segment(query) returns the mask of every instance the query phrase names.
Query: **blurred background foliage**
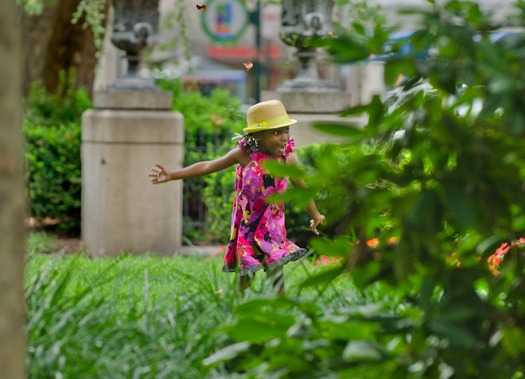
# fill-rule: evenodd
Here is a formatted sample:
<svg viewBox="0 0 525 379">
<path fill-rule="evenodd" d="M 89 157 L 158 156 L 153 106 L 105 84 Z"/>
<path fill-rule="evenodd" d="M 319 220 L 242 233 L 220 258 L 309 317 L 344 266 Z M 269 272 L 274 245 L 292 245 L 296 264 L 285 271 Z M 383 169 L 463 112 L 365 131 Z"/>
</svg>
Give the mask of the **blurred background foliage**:
<svg viewBox="0 0 525 379">
<path fill-rule="evenodd" d="M 388 95 L 344 112 L 348 115 L 367 113 L 369 123 L 362 129 L 320 124 L 319 129 L 345 137 L 346 143 L 321 146 L 312 154 L 299 152 L 302 162 L 312 162 L 304 177 L 318 196 L 319 208 L 328 216 L 323 236 L 309 241 L 316 254 L 335 257 L 341 262 L 297 284 L 299 289 L 329 287 L 332 281 L 350 273 L 357 295 L 380 286 L 376 299 L 364 296 L 360 302 L 349 302 L 343 295 L 334 307 L 321 304 L 322 292 L 312 298 L 259 296 L 232 305 L 232 315 L 222 319 L 215 332 L 230 339 L 208 349 L 204 362 L 211 371 L 231 376 L 290 378 L 300 377 L 389 378 L 522 378 L 525 373 L 525 320 L 524 245 L 518 241 L 524 234 L 525 125 L 524 82 L 525 35 L 521 32 L 494 42 L 490 35 L 503 26 L 493 24 L 475 2 L 451 0 L 423 13 L 423 29 L 383 51 L 391 31 L 383 28 L 380 17 L 361 24 L 357 19 L 350 29 L 334 29 L 335 38 L 320 42 L 337 62 L 354 62 L 374 55 L 385 60 L 385 80 L 390 86 L 403 78 L 403 86 Z M 242 120 L 235 102 L 223 94 L 216 95 L 217 107 L 196 95 L 184 94 L 173 107 L 185 115 L 188 125 L 206 130 L 205 147 L 217 136 L 225 145 L 213 145 L 213 152 L 231 148 L 230 132 L 241 129 Z M 39 143 L 79 144 L 79 124 L 63 114 L 64 122 L 32 125 L 43 114 L 50 99 L 30 105 L 42 110 L 27 112 L 26 133 L 33 140 L 27 153 L 36 155 Z M 219 199 L 233 178 L 228 172 L 210 178 L 204 196 L 212 197 L 211 205 L 224 210 L 212 222 L 229 220 L 230 202 Z M 507 19 L 508 26 L 525 28 L 525 1 L 517 0 L 516 17 Z M 296 202 L 288 209 L 298 209 L 308 198 L 309 192 L 291 189 L 282 198 Z M 489 269 L 487 259 L 506 241 L 509 247 L 499 259 L 498 276 Z M 59 125 L 65 125 L 59 134 L 67 139 L 41 136 Z M 203 159 L 211 150 L 188 153 L 188 159 Z M 81 93 L 73 97 L 80 110 L 88 106 Z M 405 43 L 411 46 L 410 54 L 396 54 Z M 34 338 L 47 335 L 44 327 L 37 327 Z M 58 325 L 67 325 L 67 313 L 53 313 L 64 318 Z M 74 188 L 78 176 L 74 177 L 65 188 Z M 28 159 L 28 165 L 38 165 L 41 159 Z M 64 165 L 56 156 L 53 167 Z M 199 138 L 189 130 L 188 138 Z"/>
<path fill-rule="evenodd" d="M 235 363 L 232 371 L 271 377 L 419 378 L 521 378 L 525 373 L 524 245 L 517 241 L 524 233 L 525 182 L 524 106 L 525 2 L 516 1 L 516 17 L 508 20 L 509 26 L 520 27 L 520 32 L 494 42 L 490 35 L 502 26 L 493 24 L 475 2 L 451 0 L 423 12 L 422 29 L 384 51 L 390 32 L 379 25 L 354 25 L 350 30 L 338 29 L 336 37 L 320 42 L 338 62 L 351 62 L 375 56 L 385 60 L 385 81 L 391 86 L 402 77 L 403 86 L 384 99 L 376 97 L 370 102 L 349 110 L 345 114 L 367 114 L 369 123 L 362 129 L 323 125 L 319 129 L 346 137 L 346 143 L 323 147 L 317 158 L 315 172 L 306 176 L 307 182 L 319 192 L 328 194 L 318 205 L 327 214 L 327 223 L 337 227 L 338 235 L 332 238 L 325 236 L 310 241 L 318 254 L 341 258 L 343 265 L 303 283 L 308 286 L 331 280 L 345 271 L 350 273 L 357 287 L 363 290 L 379 282 L 405 300 L 399 306 L 386 312 L 373 306 L 340 308 L 334 317 L 328 317 L 312 302 L 280 298 L 249 301 L 236 309 L 236 316 L 226 328 L 233 334 L 236 349 L 223 350 Z M 501 260 L 500 272 L 497 276 L 488 268 L 487 260 L 501 244 L 514 242 Z M 302 191 L 291 189 L 281 198 L 303 202 L 309 197 Z M 224 361 L 219 351 L 207 361 L 213 365 Z M 403 44 L 411 44 L 410 54 L 397 54 Z M 278 175 L 287 172 L 273 165 L 270 170 Z"/>
<path fill-rule="evenodd" d="M 51 225 L 62 233 L 78 235 L 80 231 L 81 197 L 81 114 L 93 106 L 86 90 L 75 90 L 70 86 L 66 75 L 62 75 L 59 93 L 49 93 L 40 82 L 34 82 L 24 108 L 24 130 L 26 142 L 25 156 L 29 203 L 29 215 L 43 223 Z"/>
</svg>

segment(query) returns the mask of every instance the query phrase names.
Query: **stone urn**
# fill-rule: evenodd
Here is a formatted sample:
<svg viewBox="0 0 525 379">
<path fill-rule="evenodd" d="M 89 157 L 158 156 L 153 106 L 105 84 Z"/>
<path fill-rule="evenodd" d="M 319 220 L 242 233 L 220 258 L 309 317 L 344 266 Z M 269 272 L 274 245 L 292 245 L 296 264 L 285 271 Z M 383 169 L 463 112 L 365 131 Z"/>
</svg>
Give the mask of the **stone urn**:
<svg viewBox="0 0 525 379">
<path fill-rule="evenodd" d="M 325 36 L 331 31 L 331 21 L 333 6 L 333 0 L 282 0 L 282 6 L 280 38 L 288 45 L 296 48 L 295 56 L 297 57 L 300 65 L 299 72 L 295 78 L 287 81 L 279 87 L 279 91 L 298 90 L 312 90 L 316 91 L 323 90 L 335 90 L 338 88 L 321 79 L 318 74 L 316 65 L 317 49 L 312 46 L 312 39 Z"/>
<path fill-rule="evenodd" d="M 152 48 L 157 43 L 158 37 L 157 30 L 159 18 L 159 0 L 113 0 L 114 14 L 111 33 L 111 41 L 117 48 L 125 52 L 128 65 L 126 74 L 119 78 L 109 87 L 115 89 L 152 89 L 156 88 L 153 80 L 139 76 L 139 67 L 145 51 Z"/>
</svg>

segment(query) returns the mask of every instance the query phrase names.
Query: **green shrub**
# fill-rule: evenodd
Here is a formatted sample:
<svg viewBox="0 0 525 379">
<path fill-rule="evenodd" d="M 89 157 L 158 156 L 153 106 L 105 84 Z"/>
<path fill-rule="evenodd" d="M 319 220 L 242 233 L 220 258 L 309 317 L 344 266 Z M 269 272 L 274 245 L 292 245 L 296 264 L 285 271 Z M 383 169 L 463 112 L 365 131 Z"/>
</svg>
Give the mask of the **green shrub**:
<svg viewBox="0 0 525 379">
<path fill-rule="evenodd" d="M 310 218 L 304 206 L 299 206 L 292 198 L 285 202 L 286 220 L 286 224 L 287 234 L 290 240 L 294 241 L 298 245 L 302 247 L 310 248 L 310 240 L 315 236 L 309 226 Z M 307 173 L 314 173 L 318 168 L 317 162 L 322 154 L 324 154 L 325 145 L 321 144 L 313 144 L 297 149 L 294 153 L 300 165 L 305 169 Z M 322 214 L 324 211 L 324 204 L 329 193 L 324 189 L 317 192 L 315 199 L 316 204 Z M 334 236 L 336 226 L 330 223 L 321 225 L 318 229 L 323 236 Z M 288 188 L 293 189 L 293 185 L 290 183 Z"/>
<path fill-rule="evenodd" d="M 59 221 L 58 227 L 61 231 L 77 233 L 80 227 L 81 207 L 81 157 L 80 153 L 81 135 L 81 126 L 77 123 L 73 123 L 51 126 L 34 125 L 26 120 L 24 127 L 26 138 L 26 152 L 28 187 L 30 206 L 30 214 L 34 217 L 40 219 L 50 218 Z"/>
<path fill-rule="evenodd" d="M 398 46 L 388 43 L 389 33 L 380 23 L 372 26 L 355 25 L 326 41 L 327 51 L 341 63 L 394 53 L 385 63 L 385 83 L 392 86 L 401 75 L 410 78 L 400 90 L 406 95 L 421 81 L 427 82 L 432 91 L 418 91 L 392 107 L 392 99 L 373 98 L 370 102 L 346 111 L 347 115 L 367 114 L 366 128 L 358 129 L 337 125 L 320 126 L 323 130 L 348 139 L 346 143 L 325 150 L 317 160 L 317 171 L 306 178 L 319 191 L 328 193 L 325 204 L 327 218 L 341 229 L 335 238 L 316 238 L 310 242 L 318 252 L 343 259 L 344 267 L 314 278 L 305 285 L 319 285 L 349 270 L 356 286 L 364 291 L 376 285 L 387 287 L 405 302 L 389 313 L 379 312 L 373 305 L 339 308 L 337 313 L 319 315 L 317 301 L 294 301 L 290 299 L 255 300 L 239 305 L 227 329 L 233 333 L 234 343 L 211 356 L 207 361 L 211 365 L 221 362 L 220 356 L 227 353 L 236 363 L 230 372 L 248 377 L 273 377 L 431 379 L 452 378 L 498 379 L 523 378 L 525 371 L 525 335 L 523 328 L 525 317 L 525 245 L 519 238 L 525 236 L 525 110 L 523 94 L 525 47 L 525 3 L 517 0 L 514 21 L 520 32 L 499 42 L 492 41 L 488 34 L 501 28 L 472 1 L 449 0 L 443 3 L 429 1 L 429 10 L 422 13 L 421 31 L 405 41 L 413 49 L 408 55 L 396 54 Z M 496 250 L 500 250 L 499 274 L 495 276 L 486 263 Z M 304 192 L 291 190 L 283 198 L 309 200 Z M 401 138 L 391 138 L 401 129 L 405 132 Z M 506 249 L 497 248 L 503 243 L 509 243 Z M 294 315 L 299 308 L 304 316 Z"/>
<path fill-rule="evenodd" d="M 32 86 L 28 100 L 25 105 L 24 116 L 24 129 L 26 141 L 26 154 L 28 195 L 30 204 L 30 215 L 38 219 L 53 219 L 57 223 L 57 228 L 63 232 L 78 234 L 80 226 L 81 208 L 81 114 L 92 106 L 91 102 L 87 93 L 84 89 L 74 91 L 65 79 L 65 75 L 61 74 L 61 82 L 56 94 L 47 92 L 41 83 L 35 82 Z"/>
<path fill-rule="evenodd" d="M 73 123 L 80 123 L 82 113 L 93 106 L 88 93 L 85 89 L 81 89 L 75 90 L 62 71 L 59 78 L 59 84 L 56 93 L 49 93 L 45 88 L 42 83 L 38 81 L 33 83 L 31 87 L 29 97 L 25 104 L 24 115 L 24 119 L 32 124 L 45 126 L 62 125 Z M 73 80 L 72 74 L 69 80 Z"/>
</svg>

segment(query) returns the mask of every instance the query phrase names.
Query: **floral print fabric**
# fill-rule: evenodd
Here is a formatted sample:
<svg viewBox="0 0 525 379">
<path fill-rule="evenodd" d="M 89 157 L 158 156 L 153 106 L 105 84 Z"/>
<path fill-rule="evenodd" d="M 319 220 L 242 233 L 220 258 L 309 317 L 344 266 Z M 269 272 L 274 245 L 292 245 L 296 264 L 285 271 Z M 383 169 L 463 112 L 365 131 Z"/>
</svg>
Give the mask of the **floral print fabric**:
<svg viewBox="0 0 525 379">
<path fill-rule="evenodd" d="M 239 271 L 241 275 L 255 272 L 260 269 L 268 270 L 279 267 L 290 261 L 299 259 L 308 252 L 287 239 L 285 224 L 284 203 L 267 203 L 268 195 L 285 192 L 289 179 L 272 177 L 265 172 L 262 166 L 263 161 L 272 158 L 258 151 L 250 151 L 244 140 L 237 144 L 251 155 L 252 161 L 244 168 L 239 165 L 236 169 L 235 195 L 233 204 L 230 240 L 225 253 L 223 271 L 230 272 Z M 294 142 L 291 138 L 284 155 L 277 159 L 284 161 L 286 155 L 292 152 Z"/>
</svg>

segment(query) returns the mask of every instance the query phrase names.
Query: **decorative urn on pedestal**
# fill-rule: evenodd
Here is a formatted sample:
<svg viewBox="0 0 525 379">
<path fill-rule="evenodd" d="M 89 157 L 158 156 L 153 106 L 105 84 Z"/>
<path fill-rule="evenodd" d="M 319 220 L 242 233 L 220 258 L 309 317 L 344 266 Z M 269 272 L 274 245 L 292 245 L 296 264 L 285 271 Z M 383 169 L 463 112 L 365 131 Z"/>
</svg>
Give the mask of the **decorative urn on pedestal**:
<svg viewBox="0 0 525 379">
<path fill-rule="evenodd" d="M 142 60 L 142 53 L 156 44 L 158 39 L 157 30 L 159 18 L 159 0 L 113 0 L 114 14 L 114 19 L 112 25 L 112 29 L 111 40 L 114 45 L 125 52 L 128 65 L 127 73 L 110 86 L 110 88 L 117 89 L 152 89 L 156 88 L 153 80 L 139 76 L 139 67 Z"/>
<path fill-rule="evenodd" d="M 312 46 L 312 38 L 325 36 L 330 32 L 331 26 L 331 20 L 333 5 L 333 0 L 282 0 L 281 27 L 280 38 L 287 44 L 297 49 L 295 54 L 299 61 L 300 65 L 300 69 L 298 75 L 293 79 L 287 81 L 279 87 L 279 91 L 303 90 L 304 91 L 313 90 L 317 91 L 322 90 L 337 90 L 337 87 L 321 79 L 318 74 L 316 65 L 317 49 Z"/>
</svg>

